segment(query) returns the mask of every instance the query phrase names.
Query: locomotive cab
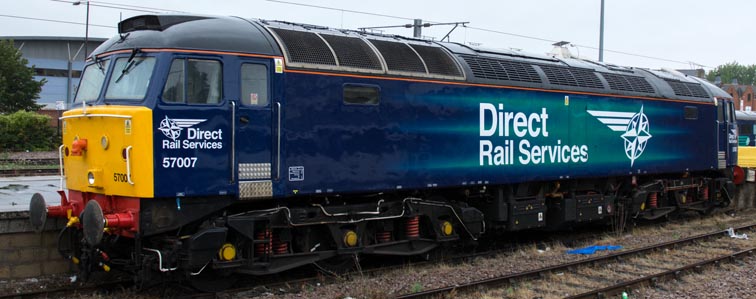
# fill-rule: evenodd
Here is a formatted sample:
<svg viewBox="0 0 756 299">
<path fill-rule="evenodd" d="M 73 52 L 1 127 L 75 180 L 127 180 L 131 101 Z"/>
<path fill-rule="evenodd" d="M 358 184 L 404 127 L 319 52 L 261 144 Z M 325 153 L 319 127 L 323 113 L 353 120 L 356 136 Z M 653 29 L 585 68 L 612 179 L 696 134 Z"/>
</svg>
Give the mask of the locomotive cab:
<svg viewBox="0 0 756 299">
<path fill-rule="evenodd" d="M 65 112 L 61 119 L 63 136 L 60 152 L 67 194 L 61 189 L 61 204 L 48 207 L 41 196 L 35 196 L 30 208 L 34 227 L 41 227 L 48 216 L 69 218 L 68 228 L 80 228 L 91 248 L 69 248 L 71 259 L 81 255 L 80 251 L 113 246 L 107 239 L 145 237 L 180 228 L 242 199 L 271 198 L 272 180 L 280 175 L 278 169 L 273 171 L 274 153 L 280 149 L 280 89 L 274 88 L 274 80 L 281 80 L 283 67 L 279 50 L 269 42 L 246 44 L 243 52 L 191 51 L 167 47 L 161 37 L 164 31 L 170 31 L 191 48 L 207 48 L 209 44 L 230 42 L 219 35 L 214 41 L 183 34 L 219 21 L 215 18 L 142 16 L 124 21 L 119 28 L 123 35 L 118 39 L 112 39 L 91 53 L 71 110 Z M 240 19 L 231 19 L 237 27 L 237 39 L 247 40 L 251 32 L 261 34 L 260 27 Z M 163 23 L 160 28 L 145 27 L 140 21 Z M 224 236 L 206 246 L 220 249 Z"/>
</svg>

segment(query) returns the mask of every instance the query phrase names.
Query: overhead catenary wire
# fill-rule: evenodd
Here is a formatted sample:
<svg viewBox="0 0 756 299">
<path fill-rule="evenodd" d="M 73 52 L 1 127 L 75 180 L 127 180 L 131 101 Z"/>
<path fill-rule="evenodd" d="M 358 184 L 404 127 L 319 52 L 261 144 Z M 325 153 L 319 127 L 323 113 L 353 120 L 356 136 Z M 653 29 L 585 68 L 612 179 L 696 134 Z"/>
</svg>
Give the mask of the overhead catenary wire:
<svg viewBox="0 0 756 299">
<path fill-rule="evenodd" d="M 329 10 L 347 12 L 358 14 L 369 15 L 396 19 L 407 20 L 413 21 L 416 18 L 411 18 L 391 15 L 381 14 L 352 10 L 335 8 L 331 7 L 315 5 L 287 1 L 275 0 L 267 0 L 265 1 L 277 3 L 288 4 L 298 6 L 308 7 Z"/>
<path fill-rule="evenodd" d="M 265 0 L 269 2 L 322 9 L 329 10 L 381 17 L 405 20 L 413 20 L 416 18 L 411 18 L 400 16 L 345 9 L 280 0 Z M 142 6 L 121 4 L 103 1 L 89 1 L 89 5 L 99 7 L 151 13 L 168 12 L 175 12 L 186 13 L 188 12 L 182 11 Z M 688 61 L 683 61 L 640 54 L 632 53 L 624 51 L 614 50 L 604 48 L 604 51 L 618 54 L 668 62 L 689 65 L 694 64 L 701 67 L 711 68 L 712 67 Z M 553 43 L 558 41 L 545 38 L 490 29 L 463 25 L 467 29 L 522 38 L 544 42 Z M 12 18 L 78 25 L 86 25 L 85 23 L 50 19 L 11 15 L 0 14 L 0 17 Z M 572 45 L 594 50 L 598 50 L 597 47 L 578 44 L 572 44 Z M 89 24 L 89 26 L 107 28 L 117 28 L 116 26 L 112 26 L 96 24 Z M 65 0 L 51 0 L 51 1 L 74 4 L 77 1 Z M 435 24 L 440 22 L 426 20 L 426 22 Z"/>
<path fill-rule="evenodd" d="M 559 42 L 557 40 L 553 40 L 531 36 L 507 32 L 500 31 L 489 29 L 470 26 L 465 26 L 469 29 L 504 35 L 512 36 L 522 38 L 546 42 L 553 43 Z M 682 61 L 639 54 L 631 53 L 622 51 L 614 50 L 610 50 L 605 48 L 604 51 L 619 54 L 638 57 L 681 64 L 689 65 L 692 62 L 688 61 Z M 570 43 L 572 45 L 579 47 L 597 50 L 599 49 L 597 47 L 578 44 Z M 695 64 L 704 67 L 709 67 L 701 64 Z"/>
<path fill-rule="evenodd" d="M 170 12 L 177 12 L 186 13 L 186 12 L 174 10 L 141 6 L 129 5 L 100 1 L 88 1 L 89 5 L 95 7 L 99 7 L 131 11 L 151 13 Z M 81 1 L 63 0 L 52 0 L 50 1 L 73 4 Z"/>
<path fill-rule="evenodd" d="M 389 18 L 407 20 L 414 20 L 415 18 L 373 13 L 361 11 L 336 8 L 331 7 L 307 4 L 295 2 L 278 0 L 265 0 L 270 2 L 286 4 L 298 6 L 317 8 L 321 9 L 348 12 L 358 14 L 369 15 Z M 468 26 L 463 26 L 469 29 L 492 33 L 505 35 L 545 42 L 554 43 L 558 41 L 544 38 L 521 34 L 500 31 L 491 29 Z M 604 51 L 618 54 L 668 62 L 688 65 L 692 64 L 691 61 L 683 61 L 640 54 L 608 49 L 604 48 Z M 596 47 L 576 44 L 572 45 L 595 50 L 599 49 Z M 712 67 L 696 63 L 693 64 L 703 67 L 711 68 Z M 441 23 L 434 21 L 426 21 L 429 23 Z"/>
<path fill-rule="evenodd" d="M 0 14 L 0 17 L 3 17 L 21 19 L 39 21 L 50 22 L 67 24 L 80 25 L 84 26 L 87 23 L 80 22 L 76 22 L 60 20 L 49 19 L 41 18 L 28 17 L 22 16 L 10 15 Z M 94 24 L 90 23 L 89 26 L 97 27 L 110 28 L 118 28 L 115 26 L 104 25 Z"/>
<path fill-rule="evenodd" d="M 121 4 L 102 1 L 89 1 L 90 6 L 133 11 L 154 13 L 165 12 L 174 12 L 187 13 L 182 11 L 164 9 L 151 7 Z M 20 19 L 64 24 L 68 24 L 86 26 L 87 24 L 83 22 L 79 22 L 60 20 L 45 18 L 31 17 L 15 15 L 0 14 L 0 17 Z M 89 23 L 88 25 L 93 27 L 110 28 L 119 28 L 116 26 L 96 24 Z M 62 0 L 52 0 L 50 1 L 73 4 L 78 1 Z"/>
<path fill-rule="evenodd" d="M 123 7 L 124 9 L 129 8 L 144 9 L 155 10 L 165 12 L 170 12 L 189 13 L 185 11 L 184 11 L 169 9 L 150 7 L 134 5 L 123 4 L 111 2 L 101 1 L 90 1 L 90 3 L 97 4 L 115 5 L 116 6 Z"/>
</svg>

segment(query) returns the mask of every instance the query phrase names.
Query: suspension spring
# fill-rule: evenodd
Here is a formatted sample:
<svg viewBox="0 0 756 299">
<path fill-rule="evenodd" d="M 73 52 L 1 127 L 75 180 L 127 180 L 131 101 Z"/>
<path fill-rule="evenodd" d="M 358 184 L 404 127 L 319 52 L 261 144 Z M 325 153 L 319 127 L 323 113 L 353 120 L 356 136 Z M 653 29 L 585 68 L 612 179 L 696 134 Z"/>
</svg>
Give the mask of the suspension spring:
<svg viewBox="0 0 756 299">
<path fill-rule="evenodd" d="M 376 233 L 376 239 L 378 243 L 385 243 L 391 241 L 391 232 L 389 231 L 384 231 Z"/>
<path fill-rule="evenodd" d="M 260 256 L 267 255 L 271 253 L 272 243 L 271 232 L 269 228 L 264 230 L 256 233 L 256 239 L 257 241 L 255 245 L 255 255 Z"/>
<path fill-rule="evenodd" d="M 420 235 L 420 229 L 419 216 L 415 216 L 408 219 L 406 229 L 406 234 L 408 238 L 418 238 Z"/>
<path fill-rule="evenodd" d="M 709 200 L 709 190 L 708 186 L 703 188 L 703 199 L 705 200 Z"/>
<path fill-rule="evenodd" d="M 275 254 L 284 254 L 288 253 L 288 242 L 285 242 L 281 241 L 278 235 L 274 235 L 274 237 L 272 243 L 273 250 Z"/>
<path fill-rule="evenodd" d="M 657 208 L 658 200 L 658 196 L 657 192 L 652 192 L 649 196 L 649 206 L 652 208 Z"/>
</svg>

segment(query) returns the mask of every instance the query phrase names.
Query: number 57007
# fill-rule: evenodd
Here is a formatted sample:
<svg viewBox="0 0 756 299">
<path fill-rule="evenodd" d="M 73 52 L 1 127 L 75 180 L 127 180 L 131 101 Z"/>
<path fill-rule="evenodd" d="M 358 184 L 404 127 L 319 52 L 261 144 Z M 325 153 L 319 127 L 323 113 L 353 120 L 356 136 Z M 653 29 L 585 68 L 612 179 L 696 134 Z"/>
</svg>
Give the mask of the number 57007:
<svg viewBox="0 0 756 299">
<path fill-rule="evenodd" d="M 198 157 L 164 157 L 162 163 L 163 168 L 194 168 Z"/>
</svg>

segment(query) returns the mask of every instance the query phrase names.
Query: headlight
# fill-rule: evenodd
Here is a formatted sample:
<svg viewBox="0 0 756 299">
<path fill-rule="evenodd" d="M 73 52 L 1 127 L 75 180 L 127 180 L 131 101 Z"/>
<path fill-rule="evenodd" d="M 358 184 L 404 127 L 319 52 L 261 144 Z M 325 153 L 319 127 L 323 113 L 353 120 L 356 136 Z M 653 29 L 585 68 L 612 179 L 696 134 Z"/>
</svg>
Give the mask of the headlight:
<svg viewBox="0 0 756 299">
<path fill-rule="evenodd" d="M 93 173 L 91 172 L 89 172 L 87 176 L 88 176 L 88 181 L 90 185 L 94 185 L 95 181 L 95 178 Z"/>
</svg>

